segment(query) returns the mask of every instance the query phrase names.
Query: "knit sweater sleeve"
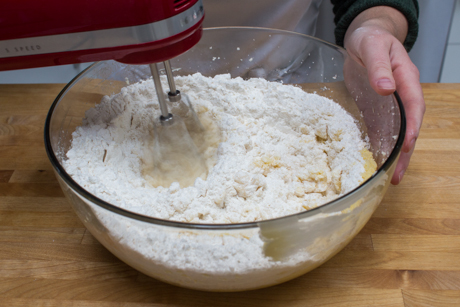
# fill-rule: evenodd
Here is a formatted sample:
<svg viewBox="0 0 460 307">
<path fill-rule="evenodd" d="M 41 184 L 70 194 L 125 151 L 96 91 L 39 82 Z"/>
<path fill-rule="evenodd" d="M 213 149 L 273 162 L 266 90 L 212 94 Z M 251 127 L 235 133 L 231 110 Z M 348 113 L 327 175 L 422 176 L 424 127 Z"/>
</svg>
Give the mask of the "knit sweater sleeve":
<svg viewBox="0 0 460 307">
<path fill-rule="evenodd" d="M 333 7 L 333 11 L 335 15 L 334 21 L 336 25 L 335 33 L 336 43 L 339 45 L 343 46 L 346 31 L 354 18 L 366 9 L 376 6 L 389 6 L 395 8 L 405 15 L 408 22 L 408 33 L 404 43 L 406 50 L 409 51 L 415 43 L 418 33 L 418 24 L 419 8 L 417 0 L 331 0 Z"/>
</svg>

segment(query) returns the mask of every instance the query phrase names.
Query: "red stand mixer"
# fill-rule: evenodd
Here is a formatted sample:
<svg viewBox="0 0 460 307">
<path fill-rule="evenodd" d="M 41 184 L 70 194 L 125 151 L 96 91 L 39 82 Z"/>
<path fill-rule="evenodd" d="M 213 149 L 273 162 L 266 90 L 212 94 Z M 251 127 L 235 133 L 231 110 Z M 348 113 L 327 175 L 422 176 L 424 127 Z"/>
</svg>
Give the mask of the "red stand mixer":
<svg viewBox="0 0 460 307">
<path fill-rule="evenodd" d="M 201 37 L 201 26 L 204 16 L 202 0 L 83 0 L 78 2 L 53 0 L 36 1 L 23 0 L 19 1 L 3 1 L 0 5 L 0 70 L 9 70 L 107 60 L 115 60 L 128 64 L 147 64 L 161 62 L 172 58 L 186 51 L 196 44 Z"/>
<path fill-rule="evenodd" d="M 187 160 L 194 165 L 198 173 L 206 172 L 203 158 L 198 153 L 187 131 L 182 119 L 169 113 L 161 83 L 157 63 L 163 61 L 170 89 L 168 97 L 171 102 L 181 101 L 180 91 L 176 90 L 169 59 L 178 56 L 193 47 L 201 38 L 204 13 L 202 0 L 85 0 L 77 1 L 45 0 L 41 1 L 21 0 L 19 1 L 0 1 L 0 71 L 108 60 L 114 60 L 127 64 L 149 64 L 157 94 L 161 111 L 160 122 L 163 133 L 158 136 L 163 142 L 157 151 L 164 151 L 172 142 L 174 154 L 181 153 L 184 158 L 171 161 L 176 165 Z M 165 164 L 170 152 L 163 154 L 162 160 L 154 161 L 158 165 Z"/>
<path fill-rule="evenodd" d="M 2 1 L 0 5 L 0 71 L 106 60 L 114 60 L 128 64 L 149 64 L 157 89 L 157 94 L 161 92 L 157 68 L 155 63 L 166 61 L 165 66 L 170 86 L 170 100 L 175 101 L 180 100 L 180 93 L 175 88 L 170 66 L 168 60 L 183 53 L 195 45 L 201 37 L 204 13 L 202 0 L 84 0 L 77 2 L 54 0 L 35 1 L 23 0 L 19 1 Z M 159 95 L 163 118 L 167 119 L 169 115 L 163 96 Z"/>
</svg>

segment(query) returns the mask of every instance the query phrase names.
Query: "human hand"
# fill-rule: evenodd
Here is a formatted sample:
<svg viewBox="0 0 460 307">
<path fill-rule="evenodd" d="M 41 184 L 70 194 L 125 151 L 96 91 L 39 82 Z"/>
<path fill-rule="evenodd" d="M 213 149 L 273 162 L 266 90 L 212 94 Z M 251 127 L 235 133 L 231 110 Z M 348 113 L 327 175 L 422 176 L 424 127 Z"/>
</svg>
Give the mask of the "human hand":
<svg viewBox="0 0 460 307">
<path fill-rule="evenodd" d="M 410 159 L 415 147 L 415 143 L 419 134 L 425 109 L 425 104 L 419 78 L 418 70 L 409 57 L 402 43 L 407 35 L 407 22 L 403 14 L 392 7 L 373 7 L 363 12 L 354 19 L 347 31 L 344 43 L 348 53 L 353 60 L 367 69 L 369 82 L 372 88 L 380 95 L 387 96 L 397 91 L 404 105 L 407 123 L 406 134 L 402 149 L 391 183 L 399 184 L 409 164 Z"/>
</svg>

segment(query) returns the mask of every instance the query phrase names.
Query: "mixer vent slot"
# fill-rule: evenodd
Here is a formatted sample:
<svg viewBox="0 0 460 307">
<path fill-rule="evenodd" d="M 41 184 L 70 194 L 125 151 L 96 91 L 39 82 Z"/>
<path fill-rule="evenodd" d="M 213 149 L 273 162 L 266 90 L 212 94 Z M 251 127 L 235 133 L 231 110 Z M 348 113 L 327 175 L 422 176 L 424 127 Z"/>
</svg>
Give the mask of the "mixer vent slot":
<svg viewBox="0 0 460 307">
<path fill-rule="evenodd" d="M 186 5 L 192 1 L 190 0 L 174 0 L 174 7 L 176 10 L 179 9 L 183 8 Z"/>
</svg>

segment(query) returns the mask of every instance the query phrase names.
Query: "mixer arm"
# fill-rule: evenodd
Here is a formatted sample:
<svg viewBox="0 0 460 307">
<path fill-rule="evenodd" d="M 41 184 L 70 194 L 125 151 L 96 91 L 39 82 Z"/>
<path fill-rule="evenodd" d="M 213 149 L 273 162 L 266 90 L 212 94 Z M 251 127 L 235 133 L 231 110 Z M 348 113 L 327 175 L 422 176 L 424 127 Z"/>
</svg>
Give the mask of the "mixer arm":
<svg viewBox="0 0 460 307">
<path fill-rule="evenodd" d="M 84 0 L 78 2 L 54 0 L 37 1 L 30 0 L 0 1 L 0 70 L 8 70 L 78 63 L 113 59 L 128 64 L 146 64 L 165 61 L 185 52 L 197 43 L 201 37 L 204 14 L 202 0 L 147 0 L 125 1 L 101 0 L 96 1 Z"/>
</svg>

